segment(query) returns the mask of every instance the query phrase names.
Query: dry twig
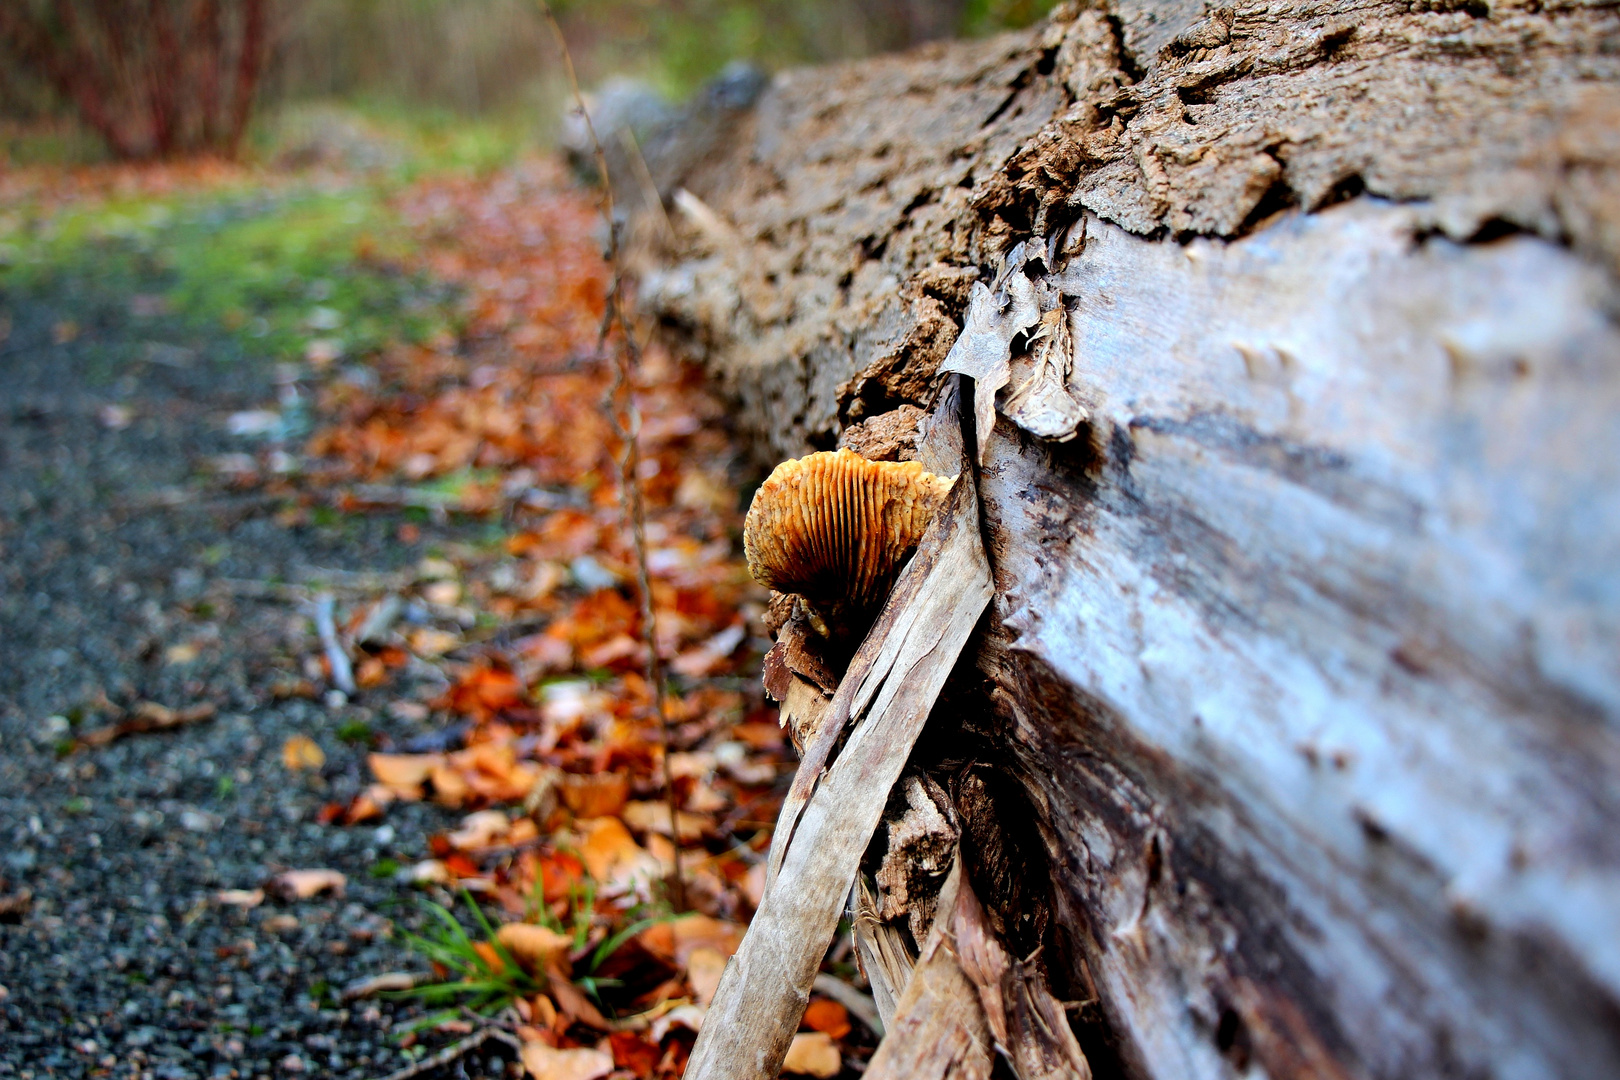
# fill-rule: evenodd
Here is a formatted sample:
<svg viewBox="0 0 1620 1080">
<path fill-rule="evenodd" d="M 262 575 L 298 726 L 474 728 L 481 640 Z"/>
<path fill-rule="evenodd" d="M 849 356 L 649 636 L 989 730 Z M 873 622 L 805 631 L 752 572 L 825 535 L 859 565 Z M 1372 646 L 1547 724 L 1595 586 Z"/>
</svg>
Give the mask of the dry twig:
<svg viewBox="0 0 1620 1080">
<path fill-rule="evenodd" d="M 639 476 L 639 451 L 640 413 L 634 399 L 633 374 L 640 367 L 641 353 L 624 306 L 624 282 L 612 188 L 608 173 L 606 155 L 585 104 L 565 36 L 546 0 L 536 0 L 559 47 L 569 85 L 593 148 L 601 191 L 599 208 L 606 227 L 607 259 L 611 275 L 598 342 L 598 353 L 602 353 L 615 326 L 624 342 L 614 353 L 613 381 L 604 395 L 603 405 L 624 449 L 618 460 L 622 506 L 632 535 L 647 661 L 646 678 L 663 739 L 663 776 L 672 823 L 678 820 L 679 807 L 671 771 L 672 730 L 665 705 L 665 682 L 662 662 L 657 649 L 656 618 L 648 568 L 645 533 L 645 504 Z M 673 904 L 678 911 L 686 909 L 678 832 L 672 828 L 673 871 L 671 881 Z"/>
<path fill-rule="evenodd" d="M 487 1026 L 463 1039 L 394 1072 L 386 1076 L 382 1080 L 408 1080 L 442 1067 L 456 1060 L 490 1040 L 495 1039 L 512 1046 L 516 1041 L 513 1037 L 495 1026 Z"/>
</svg>

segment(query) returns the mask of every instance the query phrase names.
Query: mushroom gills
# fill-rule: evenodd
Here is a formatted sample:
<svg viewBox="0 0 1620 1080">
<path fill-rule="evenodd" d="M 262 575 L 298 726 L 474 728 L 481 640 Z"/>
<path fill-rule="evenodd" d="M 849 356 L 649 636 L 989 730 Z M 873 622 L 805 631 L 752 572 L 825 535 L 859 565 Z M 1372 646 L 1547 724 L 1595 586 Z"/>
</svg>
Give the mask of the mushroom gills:
<svg viewBox="0 0 1620 1080">
<path fill-rule="evenodd" d="M 816 631 L 830 637 L 855 628 L 856 623 L 873 615 L 887 597 L 906 555 L 914 548 L 945 499 L 955 479 L 927 472 L 918 462 L 872 462 L 847 449 L 815 453 L 779 464 L 755 494 L 745 521 L 744 546 L 750 572 L 757 581 L 778 592 L 799 595 Z"/>
</svg>

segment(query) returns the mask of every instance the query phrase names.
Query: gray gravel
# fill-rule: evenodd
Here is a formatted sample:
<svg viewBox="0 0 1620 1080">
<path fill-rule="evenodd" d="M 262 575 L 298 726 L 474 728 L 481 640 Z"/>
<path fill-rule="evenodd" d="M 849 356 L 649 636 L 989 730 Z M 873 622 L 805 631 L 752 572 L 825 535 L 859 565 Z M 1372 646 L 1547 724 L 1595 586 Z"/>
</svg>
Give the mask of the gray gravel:
<svg viewBox="0 0 1620 1080">
<path fill-rule="evenodd" d="M 246 597 L 229 581 L 295 581 L 312 567 L 382 571 L 414 561 L 459 528 L 425 526 L 419 545 L 397 543 L 398 517 L 342 517 L 323 525 L 278 525 L 278 503 L 207 478 L 210 457 L 263 449 L 224 432 L 229 413 L 274 401 L 273 371 L 226 341 L 198 340 L 173 324 L 130 316 L 127 301 L 83 295 L 64 285 L 46 295 L 0 297 L 13 329 L 0 351 L 0 1077 L 137 1076 L 151 1077 L 381 1076 L 408 1062 L 390 1029 L 410 1007 L 372 1000 L 341 1004 L 337 994 L 351 979 L 421 966 L 402 947 L 393 926 L 417 919 L 412 891 L 375 872 L 383 860 L 422 858 L 426 834 L 446 824 L 430 806 L 392 807 L 384 826 L 345 828 L 316 824 L 322 805 L 348 799 L 364 785 L 364 747 L 338 738 L 340 727 L 366 722 L 381 743 L 399 745 L 432 731 L 427 723 L 390 720 L 385 699 L 343 704 L 273 697 L 272 688 L 300 675 L 294 660 L 309 649 L 309 621 L 289 602 Z M 209 701 L 218 716 L 174 731 L 133 736 L 99 749 L 65 752 L 71 737 L 106 721 L 96 710 L 103 697 L 124 708 L 146 699 L 175 709 Z M 245 908 L 219 903 L 220 890 L 253 890 L 282 869 L 328 867 L 348 874 L 347 895 Z M 280 762 L 282 742 L 295 733 L 315 739 L 327 756 L 320 773 L 289 773 Z M 71 317 L 83 330 L 72 344 L 55 345 L 51 328 Z M 467 1076 L 506 1066 L 498 1060 L 466 1067 Z"/>
</svg>

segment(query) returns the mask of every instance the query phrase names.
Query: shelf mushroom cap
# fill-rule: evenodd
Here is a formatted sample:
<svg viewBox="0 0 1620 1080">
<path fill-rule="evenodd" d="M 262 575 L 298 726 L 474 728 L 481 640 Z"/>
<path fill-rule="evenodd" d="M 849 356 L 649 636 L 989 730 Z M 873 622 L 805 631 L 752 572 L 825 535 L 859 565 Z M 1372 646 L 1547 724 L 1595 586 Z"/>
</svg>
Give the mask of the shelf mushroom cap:
<svg viewBox="0 0 1620 1080">
<path fill-rule="evenodd" d="M 954 478 L 936 476 L 916 462 L 873 462 L 847 449 L 816 453 L 779 464 L 755 494 L 745 521 L 744 546 L 750 572 L 759 583 L 783 593 L 793 593 L 828 611 L 871 611 L 885 600 L 906 554 L 916 545 L 949 492 Z"/>
</svg>

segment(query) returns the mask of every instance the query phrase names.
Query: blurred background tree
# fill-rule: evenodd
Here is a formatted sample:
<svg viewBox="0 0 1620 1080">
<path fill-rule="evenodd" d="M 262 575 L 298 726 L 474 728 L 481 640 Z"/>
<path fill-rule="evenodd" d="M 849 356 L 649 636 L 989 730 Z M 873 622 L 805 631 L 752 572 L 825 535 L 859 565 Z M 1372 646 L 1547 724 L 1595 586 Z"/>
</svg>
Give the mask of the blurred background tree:
<svg viewBox="0 0 1620 1080">
<path fill-rule="evenodd" d="M 6 73 L 0 92 L 38 114 L 67 107 L 119 158 L 167 157 L 204 151 L 233 154 L 243 137 L 267 56 L 270 37 L 269 0 L 7 0 L 0 4 L 0 70 Z"/>
<path fill-rule="evenodd" d="M 238 151 L 254 102 L 270 107 L 334 101 L 394 112 L 427 111 L 465 117 L 555 116 L 562 101 L 548 36 L 532 0 L 0 0 L 0 119 L 15 125 L 74 127 L 93 134 L 115 158 L 141 158 Z M 558 0 L 554 3 L 587 84 L 615 74 L 630 74 L 670 97 L 682 97 L 736 58 L 752 60 L 768 69 L 853 58 L 956 35 L 978 35 L 1027 24 L 1043 16 L 1056 0 Z"/>
</svg>

